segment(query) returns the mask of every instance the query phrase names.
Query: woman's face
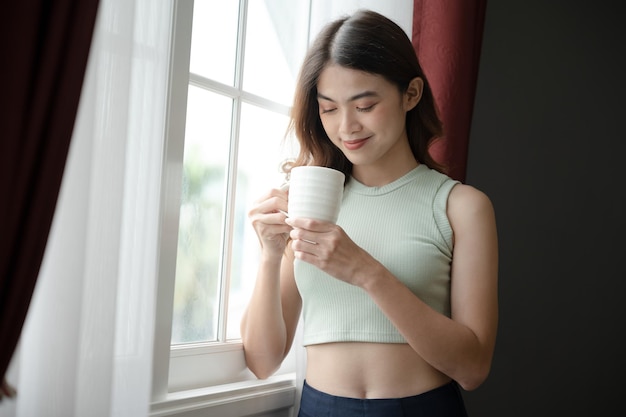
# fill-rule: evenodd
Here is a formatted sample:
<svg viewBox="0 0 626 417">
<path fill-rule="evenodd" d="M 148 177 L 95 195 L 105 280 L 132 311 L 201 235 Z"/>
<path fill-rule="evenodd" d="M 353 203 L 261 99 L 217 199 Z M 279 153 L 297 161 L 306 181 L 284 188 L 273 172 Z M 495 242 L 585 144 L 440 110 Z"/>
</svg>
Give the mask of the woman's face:
<svg viewBox="0 0 626 417">
<path fill-rule="evenodd" d="M 416 96 L 409 93 L 401 94 L 396 86 L 380 76 L 335 65 L 329 65 L 321 73 L 317 84 L 319 113 L 322 124 L 329 138 L 346 156 L 354 166 L 355 172 L 368 166 L 373 166 L 378 168 L 393 167 L 400 160 L 405 160 L 411 154 L 405 126 L 406 113 L 418 103 L 421 92 L 421 84 Z"/>
</svg>

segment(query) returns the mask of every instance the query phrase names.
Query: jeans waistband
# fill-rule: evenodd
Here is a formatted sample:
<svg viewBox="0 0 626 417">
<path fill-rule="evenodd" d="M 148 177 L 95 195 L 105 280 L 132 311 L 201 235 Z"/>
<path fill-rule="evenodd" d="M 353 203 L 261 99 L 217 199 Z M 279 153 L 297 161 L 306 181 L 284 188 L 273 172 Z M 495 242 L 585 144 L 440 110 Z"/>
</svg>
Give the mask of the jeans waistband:
<svg viewBox="0 0 626 417">
<path fill-rule="evenodd" d="M 395 417 L 406 416 L 419 417 L 423 416 L 434 417 L 463 417 L 467 416 L 458 384 L 454 381 L 424 393 L 409 397 L 382 399 L 367 399 L 351 398 L 331 395 L 320 391 L 310 386 L 304 381 L 299 417 L 316 417 L 320 416 L 329 417 Z"/>
</svg>

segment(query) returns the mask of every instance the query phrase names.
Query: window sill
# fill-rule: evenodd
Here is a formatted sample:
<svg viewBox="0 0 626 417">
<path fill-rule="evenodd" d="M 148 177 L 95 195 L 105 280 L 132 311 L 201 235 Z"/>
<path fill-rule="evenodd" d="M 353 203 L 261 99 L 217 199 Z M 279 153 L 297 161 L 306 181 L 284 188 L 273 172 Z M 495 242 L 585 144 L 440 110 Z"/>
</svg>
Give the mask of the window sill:
<svg viewBox="0 0 626 417">
<path fill-rule="evenodd" d="M 217 415 L 221 417 L 237 417 L 270 412 L 282 409 L 288 410 L 294 406 L 296 393 L 296 383 L 295 373 L 291 373 L 268 378 L 264 380 L 246 381 L 210 387 L 171 393 L 164 399 L 151 404 L 150 417 L 168 416 L 189 417 L 196 417 L 210 415 Z"/>
</svg>

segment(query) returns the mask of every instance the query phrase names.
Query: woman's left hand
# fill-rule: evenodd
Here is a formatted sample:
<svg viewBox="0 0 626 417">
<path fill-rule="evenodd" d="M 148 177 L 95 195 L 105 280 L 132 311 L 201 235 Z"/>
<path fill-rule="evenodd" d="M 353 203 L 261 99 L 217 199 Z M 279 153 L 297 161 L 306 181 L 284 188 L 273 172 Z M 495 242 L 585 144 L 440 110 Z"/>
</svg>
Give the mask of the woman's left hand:
<svg viewBox="0 0 626 417">
<path fill-rule="evenodd" d="M 295 257 L 317 267 L 331 276 L 356 286 L 363 286 L 368 275 L 362 273 L 375 271 L 380 265 L 372 256 L 352 241 L 342 228 L 332 223 L 313 219 L 301 218 L 288 218 L 285 222 L 294 229 L 289 233 L 292 240 L 291 246 L 294 252 Z"/>
</svg>

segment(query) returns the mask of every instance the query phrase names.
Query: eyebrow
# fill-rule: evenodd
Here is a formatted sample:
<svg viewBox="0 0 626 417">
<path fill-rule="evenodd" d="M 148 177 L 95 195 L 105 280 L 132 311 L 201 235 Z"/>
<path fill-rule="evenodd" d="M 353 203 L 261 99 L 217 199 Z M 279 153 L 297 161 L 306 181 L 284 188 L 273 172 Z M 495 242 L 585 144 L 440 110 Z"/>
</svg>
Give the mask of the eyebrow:
<svg viewBox="0 0 626 417">
<path fill-rule="evenodd" d="M 349 98 L 348 101 L 354 101 L 362 98 L 369 97 L 377 97 L 378 93 L 368 90 L 355 95 Z M 335 102 L 334 100 L 318 92 L 317 97 L 319 99 L 327 100 L 328 101 Z"/>
</svg>

